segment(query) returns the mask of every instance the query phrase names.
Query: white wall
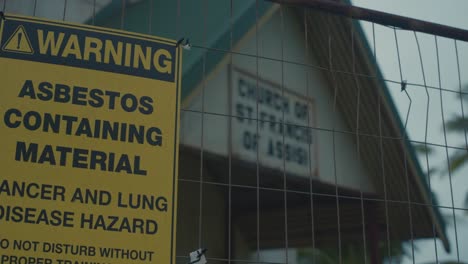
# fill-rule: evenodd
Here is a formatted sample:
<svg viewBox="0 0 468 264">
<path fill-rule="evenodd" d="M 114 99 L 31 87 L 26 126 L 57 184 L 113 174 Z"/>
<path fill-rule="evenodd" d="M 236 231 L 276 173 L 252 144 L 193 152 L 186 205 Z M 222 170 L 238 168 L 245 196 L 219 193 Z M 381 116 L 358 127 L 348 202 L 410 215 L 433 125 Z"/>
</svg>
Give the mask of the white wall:
<svg viewBox="0 0 468 264">
<path fill-rule="evenodd" d="M 318 172 L 317 179 L 323 182 L 350 188 L 367 192 L 376 192 L 363 165 L 358 159 L 353 136 L 335 132 L 335 148 L 333 148 L 333 127 L 338 131 L 347 130 L 342 115 L 333 109 L 333 91 L 324 80 L 325 71 L 317 68 L 304 66 L 318 64 L 313 58 L 306 59 L 304 35 L 302 31 L 302 26 L 291 11 L 276 9 L 272 16 L 258 30 L 258 41 L 255 33 L 255 29 L 237 44 L 236 51 L 245 55 L 235 54 L 231 56 L 227 53 L 224 61 L 211 73 L 206 74 L 207 78 L 182 105 L 192 112 L 182 111 L 181 124 L 181 143 L 198 148 L 203 144 L 203 150 L 221 155 L 228 156 L 228 137 L 229 115 L 236 114 L 229 111 L 229 87 L 230 61 L 237 68 L 258 76 L 298 94 L 314 104 L 316 120 L 312 120 L 316 145 L 312 147 L 311 160 L 316 158 L 318 162 L 311 161 L 312 166 L 310 170 L 313 174 L 316 167 Z M 309 178 L 309 173 L 304 174 L 286 163 L 286 172 Z M 232 118 L 233 144 L 238 144 L 235 134 L 240 132 L 236 126 L 236 118 Z M 203 141 L 201 140 L 202 128 L 201 130 L 202 116 L 201 112 L 205 112 L 203 116 Z M 259 56 L 272 59 L 264 59 L 253 56 L 257 54 L 257 43 Z M 249 160 L 248 156 L 239 158 Z M 285 62 L 281 64 L 281 57 Z"/>
</svg>

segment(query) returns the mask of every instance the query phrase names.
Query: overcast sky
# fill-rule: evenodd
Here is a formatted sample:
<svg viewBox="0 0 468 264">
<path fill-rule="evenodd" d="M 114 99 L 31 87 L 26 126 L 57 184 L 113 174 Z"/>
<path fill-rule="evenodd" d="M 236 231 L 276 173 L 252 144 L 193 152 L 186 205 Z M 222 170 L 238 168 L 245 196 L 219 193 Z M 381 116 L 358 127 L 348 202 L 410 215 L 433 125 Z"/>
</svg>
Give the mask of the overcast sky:
<svg viewBox="0 0 468 264">
<path fill-rule="evenodd" d="M 413 32 L 397 30 L 397 35 L 403 79 L 409 83 L 424 84 L 424 79 L 427 85 L 455 91 L 459 91 L 459 76 L 454 41 L 446 38 L 437 38 L 437 50 L 434 36 L 421 33 L 417 34 L 423 61 L 424 74 L 425 80 L 423 77 L 416 39 Z M 452 146 L 464 146 L 464 134 L 448 133 L 446 145 L 443 130 L 442 116 L 446 120 L 456 114 L 461 114 L 461 107 L 460 100 L 454 92 L 444 91 L 441 96 L 439 89 L 429 89 L 429 100 L 423 86 L 408 86 L 408 91 L 413 103 L 409 112 L 408 125 L 408 132 L 412 140 L 424 142 L 427 130 L 427 141 L 436 144 Z M 354 5 L 460 28 L 468 30 L 468 0 L 451 0 L 447 1 L 437 0 L 353 0 Z M 445 253 L 440 242 L 435 247 L 433 239 L 423 240 L 416 243 L 415 263 L 423 263 L 436 262 L 436 250 L 438 261 L 457 260 L 468 262 L 468 214 L 460 210 L 455 209 L 458 239 L 455 239 L 453 209 L 447 208 L 439 210 L 445 217 L 447 225 L 447 233 L 449 237 L 452 250 L 451 254 Z M 435 152 L 429 159 L 429 167 L 439 168 L 439 172 L 431 176 L 431 186 L 442 206 L 460 208 L 465 207 L 464 202 L 465 196 L 468 191 L 468 165 L 449 179 L 447 169 L 447 160 L 445 147 L 435 147 Z M 396 42 L 393 29 L 381 26 L 375 26 L 375 35 L 372 31 L 372 24 L 364 22 L 363 26 L 372 48 L 372 42 L 375 37 L 375 46 L 379 65 L 386 80 L 401 81 Z M 402 119 L 406 121 L 406 114 L 409 108 L 409 101 L 405 94 L 400 92 L 400 85 L 387 82 Z M 462 84 L 468 84 L 468 43 L 457 41 L 458 55 Z M 421 156 L 420 162 L 424 170 L 427 170 L 425 156 Z M 407 256 L 403 263 L 413 263 L 413 259 Z M 463 106 L 465 113 L 468 113 L 468 105 L 466 101 Z M 426 118 L 427 114 L 429 118 L 428 128 L 426 131 Z M 429 103 L 429 114 L 425 109 Z M 454 149 L 449 149 L 449 154 L 453 153 Z M 440 55 L 437 63 L 437 51 Z M 438 78 L 440 69 L 440 85 Z"/>
</svg>

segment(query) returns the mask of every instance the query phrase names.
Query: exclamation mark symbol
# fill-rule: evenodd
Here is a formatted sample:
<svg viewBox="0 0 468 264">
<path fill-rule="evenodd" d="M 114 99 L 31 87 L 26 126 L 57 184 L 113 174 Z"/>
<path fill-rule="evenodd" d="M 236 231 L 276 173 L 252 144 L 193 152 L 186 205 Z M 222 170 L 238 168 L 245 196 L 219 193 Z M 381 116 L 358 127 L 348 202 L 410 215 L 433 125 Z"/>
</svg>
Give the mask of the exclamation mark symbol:
<svg viewBox="0 0 468 264">
<path fill-rule="evenodd" d="M 22 37 L 22 33 L 20 32 L 18 32 L 18 36 L 17 49 L 19 50 L 20 49 L 20 45 Z"/>
</svg>

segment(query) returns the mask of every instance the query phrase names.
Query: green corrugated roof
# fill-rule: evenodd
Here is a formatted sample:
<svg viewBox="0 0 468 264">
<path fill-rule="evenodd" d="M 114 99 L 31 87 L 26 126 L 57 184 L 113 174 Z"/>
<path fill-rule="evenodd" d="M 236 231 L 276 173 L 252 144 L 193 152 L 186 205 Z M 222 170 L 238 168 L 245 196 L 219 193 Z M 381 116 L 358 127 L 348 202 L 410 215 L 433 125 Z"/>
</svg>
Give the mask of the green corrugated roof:
<svg viewBox="0 0 468 264">
<path fill-rule="evenodd" d="M 210 72 L 222 59 L 226 55 L 224 51 L 228 51 L 231 46 L 231 34 L 232 36 L 232 43 L 236 43 L 255 23 L 257 18 L 262 16 L 273 4 L 266 2 L 260 1 L 257 6 L 255 1 L 237 1 L 233 3 L 231 16 L 231 2 L 227 0 L 214 0 L 206 1 L 204 6 L 197 1 L 185 0 L 180 0 L 180 9 L 177 5 L 177 1 L 168 1 L 158 0 L 154 1 L 143 0 L 128 7 L 122 12 L 121 0 L 113 0 L 110 4 L 101 10 L 96 16 L 95 25 L 112 28 L 121 28 L 122 13 L 124 14 L 124 24 L 123 29 L 135 32 L 148 34 L 151 18 L 151 34 L 172 39 L 188 38 L 194 46 L 190 52 L 190 56 L 184 56 L 182 91 L 182 99 L 189 95 L 191 91 L 203 79 L 203 57 L 206 53 L 205 72 Z M 211 51 L 196 47 L 199 45 L 213 48 Z M 92 22 L 91 18 L 88 23 Z"/>
</svg>

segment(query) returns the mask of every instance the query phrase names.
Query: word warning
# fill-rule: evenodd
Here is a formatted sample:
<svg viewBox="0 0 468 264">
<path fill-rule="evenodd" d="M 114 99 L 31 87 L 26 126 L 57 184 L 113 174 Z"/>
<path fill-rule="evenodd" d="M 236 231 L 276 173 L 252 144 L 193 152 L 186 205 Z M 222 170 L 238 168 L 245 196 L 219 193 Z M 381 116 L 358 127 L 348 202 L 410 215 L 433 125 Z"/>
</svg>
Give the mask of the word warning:
<svg viewBox="0 0 468 264">
<path fill-rule="evenodd" d="M 0 123 L 0 162 L 2 167 L 0 179 L 0 263 L 175 263 L 175 237 L 177 184 L 181 51 L 173 40 L 121 31 L 19 16 L 8 16 L 0 25 L 0 71 L 2 75 L 2 88 L 0 92 L 0 112 L 2 116 Z"/>
</svg>

